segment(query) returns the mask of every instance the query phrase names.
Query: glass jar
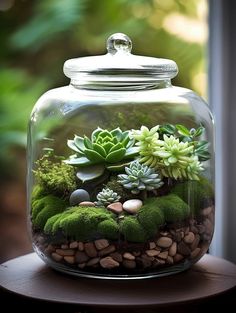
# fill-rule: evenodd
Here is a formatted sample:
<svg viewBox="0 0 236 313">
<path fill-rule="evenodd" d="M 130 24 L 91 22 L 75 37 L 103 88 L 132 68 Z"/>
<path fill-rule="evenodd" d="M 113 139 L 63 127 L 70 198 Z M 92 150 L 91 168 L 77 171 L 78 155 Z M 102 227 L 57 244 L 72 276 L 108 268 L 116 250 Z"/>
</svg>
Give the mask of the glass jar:
<svg viewBox="0 0 236 313">
<path fill-rule="evenodd" d="M 28 137 L 28 202 L 29 218 L 34 250 L 47 264 L 60 271 L 79 276 L 102 278 L 133 279 L 168 275 L 185 270 L 202 257 L 208 249 L 212 238 L 214 227 L 214 156 L 213 123 L 212 115 L 207 105 L 200 97 L 190 90 L 171 86 L 171 79 L 176 76 L 178 71 L 176 63 L 170 60 L 131 55 L 131 41 L 126 35 L 119 33 L 109 37 L 107 43 L 108 54 L 101 56 L 89 57 L 67 60 L 64 65 L 64 72 L 71 80 L 70 85 L 48 91 L 37 101 L 30 119 Z"/>
</svg>

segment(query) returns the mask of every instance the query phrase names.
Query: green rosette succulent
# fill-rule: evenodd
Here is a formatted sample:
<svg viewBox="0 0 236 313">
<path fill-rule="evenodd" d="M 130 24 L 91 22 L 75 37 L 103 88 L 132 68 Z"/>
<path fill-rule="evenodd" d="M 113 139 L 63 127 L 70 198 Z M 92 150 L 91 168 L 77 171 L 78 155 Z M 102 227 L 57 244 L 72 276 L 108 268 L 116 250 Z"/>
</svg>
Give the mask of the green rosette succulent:
<svg viewBox="0 0 236 313">
<path fill-rule="evenodd" d="M 68 164 L 77 166 L 82 169 L 77 172 L 77 177 L 83 181 L 94 179 L 102 175 L 106 169 L 113 171 L 119 170 L 127 164 L 134 156 L 138 154 L 138 148 L 134 146 L 135 140 L 129 136 L 129 131 L 123 131 L 119 128 L 109 131 L 98 127 L 92 134 L 90 139 L 86 136 L 82 137 L 75 135 L 74 139 L 67 142 L 69 148 L 70 148 L 77 153 L 70 156 L 68 160 L 64 161 Z"/>
<path fill-rule="evenodd" d="M 115 192 L 112 190 L 108 188 L 103 188 L 103 190 L 102 191 L 98 193 L 97 197 L 98 203 L 97 201 L 96 205 L 101 206 L 106 206 L 112 203 L 117 202 L 119 201 L 121 197 Z"/>
<path fill-rule="evenodd" d="M 118 182 L 123 185 L 124 188 L 131 190 L 131 193 L 136 194 L 140 193 L 140 191 L 144 190 L 148 190 L 148 191 L 160 188 L 163 184 L 163 183 L 160 178 L 158 173 L 156 173 L 154 169 L 147 166 L 143 164 L 141 164 L 136 160 L 129 165 L 129 167 L 125 167 L 125 170 L 126 174 L 122 174 L 118 175 Z"/>
</svg>

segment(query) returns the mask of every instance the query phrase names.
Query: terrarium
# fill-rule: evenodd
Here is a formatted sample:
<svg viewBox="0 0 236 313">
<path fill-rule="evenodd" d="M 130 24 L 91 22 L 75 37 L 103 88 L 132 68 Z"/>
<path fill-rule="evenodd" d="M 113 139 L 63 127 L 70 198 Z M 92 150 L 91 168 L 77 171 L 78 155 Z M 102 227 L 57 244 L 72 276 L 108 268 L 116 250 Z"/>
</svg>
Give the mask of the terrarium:
<svg viewBox="0 0 236 313">
<path fill-rule="evenodd" d="M 201 258 L 208 250 L 214 230 L 214 144 L 212 115 L 206 103 L 191 90 L 172 86 L 171 79 L 177 75 L 178 69 L 174 61 L 131 54 L 131 41 L 126 35 L 119 33 L 109 37 L 107 41 L 107 54 L 73 59 L 64 62 L 64 74 L 71 79 L 70 85 L 48 91 L 37 101 L 30 118 L 28 138 L 28 215 L 34 250 L 49 265 L 57 270 L 78 276 L 119 279 L 133 279 L 168 275 L 185 270 Z"/>
</svg>

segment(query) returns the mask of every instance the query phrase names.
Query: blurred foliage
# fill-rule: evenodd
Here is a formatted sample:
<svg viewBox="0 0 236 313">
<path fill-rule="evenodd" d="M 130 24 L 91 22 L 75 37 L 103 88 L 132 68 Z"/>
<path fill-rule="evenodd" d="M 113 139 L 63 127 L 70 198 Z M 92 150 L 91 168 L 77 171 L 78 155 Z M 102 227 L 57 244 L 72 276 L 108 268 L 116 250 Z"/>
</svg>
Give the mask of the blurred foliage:
<svg viewBox="0 0 236 313">
<path fill-rule="evenodd" d="M 0 0 L 0 39 L 1 43 L 0 56 L 1 63 L 0 76 L 0 140 L 1 148 L 0 153 L 1 171 L 5 166 L 6 162 L 9 158 L 12 147 L 19 145 L 26 146 L 26 137 L 27 121 L 34 103 L 41 94 L 48 89 L 63 85 L 68 84 L 68 79 L 64 77 L 62 70 L 63 62 L 67 59 L 79 56 L 101 54 L 105 53 L 105 40 L 111 34 L 117 32 L 123 32 L 130 36 L 133 42 L 133 53 L 158 57 L 169 58 L 175 60 L 179 67 L 180 73 L 174 81 L 174 84 L 193 89 L 205 96 L 204 82 L 205 74 L 205 61 L 204 57 L 206 36 L 206 22 L 207 0 L 144 0 L 111 0 L 14 0 Z M 17 156 L 12 153 L 12 161 L 17 160 Z"/>
</svg>

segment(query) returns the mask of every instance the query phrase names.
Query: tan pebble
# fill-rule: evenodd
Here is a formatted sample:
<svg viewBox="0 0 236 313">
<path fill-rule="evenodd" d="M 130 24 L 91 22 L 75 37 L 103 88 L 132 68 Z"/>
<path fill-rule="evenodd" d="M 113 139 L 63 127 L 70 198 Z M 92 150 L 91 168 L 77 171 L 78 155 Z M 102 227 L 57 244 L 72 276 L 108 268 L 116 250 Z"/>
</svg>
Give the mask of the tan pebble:
<svg viewBox="0 0 236 313">
<path fill-rule="evenodd" d="M 207 216 L 211 213 L 213 208 L 211 207 L 213 206 L 208 206 L 210 207 L 204 208 L 201 212 L 201 213 L 203 216 Z"/>
<path fill-rule="evenodd" d="M 190 229 L 188 225 L 186 228 L 185 226 L 184 232 L 186 236 L 188 234 Z"/>
<path fill-rule="evenodd" d="M 63 258 L 64 257 L 54 252 L 51 254 L 51 256 L 56 262 L 60 262 Z"/>
<path fill-rule="evenodd" d="M 149 249 L 153 249 L 157 247 L 156 246 L 155 242 L 149 242 Z"/>
<path fill-rule="evenodd" d="M 183 239 L 183 240 L 185 243 L 190 244 L 194 241 L 195 237 L 194 233 L 193 232 L 189 232 Z"/>
<path fill-rule="evenodd" d="M 196 234 L 198 233 L 198 230 L 196 226 L 192 225 L 190 228 L 190 231 Z"/>
<path fill-rule="evenodd" d="M 209 219 L 207 219 L 209 218 L 205 219 L 203 223 L 205 227 L 205 230 L 207 234 L 211 234 L 212 233 L 214 228 L 213 225 Z"/>
<path fill-rule="evenodd" d="M 168 256 L 166 260 L 167 263 L 169 264 L 173 264 L 174 262 L 173 257 L 169 256 Z"/>
<path fill-rule="evenodd" d="M 115 251 L 116 249 L 114 245 L 111 245 L 103 249 L 98 252 L 99 256 L 102 256 L 107 255 Z"/>
<path fill-rule="evenodd" d="M 180 254 L 177 253 L 173 258 L 174 262 L 176 263 L 181 261 L 181 259 L 182 261 L 184 257 Z"/>
<path fill-rule="evenodd" d="M 191 252 L 190 258 L 192 259 L 196 258 L 199 254 L 201 250 L 200 248 L 197 248 Z"/>
<path fill-rule="evenodd" d="M 162 252 L 158 254 L 158 258 L 162 259 L 166 259 L 168 256 L 168 251 L 163 251 L 165 252 Z"/>
<path fill-rule="evenodd" d="M 75 262 L 75 257 L 73 256 L 64 256 L 64 260 L 68 263 L 70 264 L 74 264 Z"/>
<path fill-rule="evenodd" d="M 147 268 L 151 266 L 153 261 L 154 261 L 155 258 L 153 257 L 151 257 L 145 254 L 142 254 L 141 257 L 141 261 L 144 268 Z"/>
<path fill-rule="evenodd" d="M 141 252 L 139 251 L 132 251 L 132 254 L 136 257 L 140 256 L 141 254 Z"/>
<path fill-rule="evenodd" d="M 136 214 L 140 208 L 141 208 L 143 204 L 141 200 L 139 199 L 132 199 L 125 201 L 123 204 L 123 209 L 127 212 L 131 214 Z"/>
<path fill-rule="evenodd" d="M 156 259 L 160 265 L 163 265 L 167 262 L 163 259 L 157 259 L 159 258 Z"/>
<path fill-rule="evenodd" d="M 56 248 L 50 244 L 49 244 L 44 251 L 45 254 L 48 255 L 49 255 L 53 252 L 55 252 Z"/>
<path fill-rule="evenodd" d="M 75 255 L 75 262 L 78 263 L 83 263 L 88 261 L 89 259 L 88 255 L 84 252 L 80 251 L 77 251 Z"/>
<path fill-rule="evenodd" d="M 75 254 L 75 251 L 71 249 L 56 249 L 56 253 L 62 256 L 71 256 Z"/>
<path fill-rule="evenodd" d="M 182 241 L 178 244 L 177 249 L 178 253 L 183 255 L 186 256 L 190 255 L 191 251 L 189 247 Z"/>
<path fill-rule="evenodd" d="M 145 253 L 149 256 L 154 257 L 152 256 L 156 256 L 160 254 L 160 251 L 153 249 L 149 250 L 146 250 Z"/>
<path fill-rule="evenodd" d="M 109 255 L 116 261 L 120 263 L 121 261 L 122 263 L 123 258 L 121 254 L 117 252 L 114 252 Z"/>
<path fill-rule="evenodd" d="M 111 257 L 107 256 L 109 257 L 102 258 L 100 261 L 100 265 L 104 268 L 113 269 L 111 268 L 119 267 L 120 264 Z"/>
<path fill-rule="evenodd" d="M 197 233 L 195 236 L 195 238 L 191 245 L 190 246 L 191 250 L 195 250 L 197 247 L 200 241 L 200 237 Z"/>
<path fill-rule="evenodd" d="M 84 246 L 83 242 L 78 242 L 78 250 L 80 251 L 84 251 Z"/>
<path fill-rule="evenodd" d="M 132 269 L 136 267 L 136 262 L 133 260 L 123 260 L 123 263 L 122 261 L 123 266 L 127 268 Z"/>
<path fill-rule="evenodd" d="M 101 258 L 95 257 L 97 258 L 93 258 L 88 261 L 86 265 L 89 266 L 93 266 L 99 263 L 100 259 Z"/>
<path fill-rule="evenodd" d="M 95 203 L 88 201 L 82 201 L 84 202 L 80 202 L 79 205 L 79 206 L 94 207 L 95 207 Z"/>
<path fill-rule="evenodd" d="M 163 231 L 159 233 L 163 236 L 166 236 L 170 233 L 166 232 Z"/>
<path fill-rule="evenodd" d="M 116 203 L 109 204 L 107 207 L 107 209 L 114 213 L 118 215 L 119 214 L 123 211 L 123 206 L 121 202 L 114 202 Z"/>
<path fill-rule="evenodd" d="M 68 244 L 62 244 L 61 247 L 61 249 L 68 249 L 69 248 Z"/>
<path fill-rule="evenodd" d="M 78 242 L 77 241 L 73 241 L 75 242 L 71 242 L 69 245 L 69 248 L 74 249 L 78 248 Z"/>
<path fill-rule="evenodd" d="M 181 236 L 181 239 L 183 239 L 185 235 L 184 231 L 182 231 L 180 232 Z"/>
<path fill-rule="evenodd" d="M 82 269 L 86 266 L 86 263 L 80 263 L 82 264 L 78 264 L 78 267 Z"/>
<path fill-rule="evenodd" d="M 199 225 L 197 225 L 197 227 L 199 234 L 201 234 L 205 232 L 205 226 L 201 224 Z"/>
<path fill-rule="evenodd" d="M 167 237 L 160 237 L 157 241 L 157 245 L 162 248 L 168 248 L 172 245 L 172 241 L 173 242 L 171 238 Z"/>
<path fill-rule="evenodd" d="M 135 260 L 135 258 L 131 253 L 127 252 L 126 251 L 123 255 L 123 259 L 124 258 L 128 260 Z"/>
<path fill-rule="evenodd" d="M 177 251 L 177 244 L 178 243 L 174 242 L 173 243 L 169 249 L 169 254 L 168 252 L 169 256 L 173 257 L 176 253 Z"/>
<path fill-rule="evenodd" d="M 165 264 L 165 261 L 161 259 L 157 259 L 157 257 L 152 263 L 152 267 L 154 267 L 154 268 L 159 266 Z"/>
<path fill-rule="evenodd" d="M 101 250 L 109 246 L 109 244 L 108 240 L 104 239 L 99 239 L 94 241 L 95 247 L 98 249 L 96 250 Z"/>
<path fill-rule="evenodd" d="M 180 242 L 182 238 L 182 236 L 180 232 L 177 232 L 174 236 L 174 238 L 176 242 Z"/>
<path fill-rule="evenodd" d="M 97 251 L 94 244 L 91 242 L 87 242 L 89 243 L 85 243 L 84 246 L 85 253 L 90 257 L 92 258 L 97 256 Z"/>
</svg>

